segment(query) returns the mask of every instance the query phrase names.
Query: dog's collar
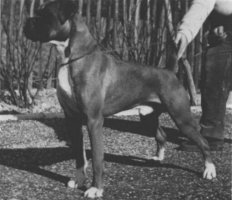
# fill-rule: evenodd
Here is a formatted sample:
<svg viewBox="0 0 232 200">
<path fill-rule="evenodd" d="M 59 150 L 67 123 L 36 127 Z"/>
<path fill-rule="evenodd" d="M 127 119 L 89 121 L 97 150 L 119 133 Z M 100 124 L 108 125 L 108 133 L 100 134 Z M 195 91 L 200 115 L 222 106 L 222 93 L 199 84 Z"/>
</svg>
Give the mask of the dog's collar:
<svg viewBox="0 0 232 200">
<path fill-rule="evenodd" d="M 74 62 L 83 58 L 88 55 L 89 55 L 94 52 L 97 48 L 99 46 L 95 45 L 90 51 L 78 57 L 71 59 L 70 59 L 66 62 L 61 64 L 60 66 L 62 67 L 63 66 L 68 65 Z M 67 51 L 68 51 L 68 47 L 64 50 Z M 65 52 L 66 55 L 70 53 Z"/>
</svg>

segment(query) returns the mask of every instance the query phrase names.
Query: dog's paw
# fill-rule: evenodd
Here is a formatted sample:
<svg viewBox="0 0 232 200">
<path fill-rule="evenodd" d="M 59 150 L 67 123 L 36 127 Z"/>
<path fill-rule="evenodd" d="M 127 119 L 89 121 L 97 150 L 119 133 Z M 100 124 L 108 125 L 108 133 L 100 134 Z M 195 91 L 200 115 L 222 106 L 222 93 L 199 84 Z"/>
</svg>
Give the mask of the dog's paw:
<svg viewBox="0 0 232 200">
<path fill-rule="evenodd" d="M 157 156 L 152 157 L 151 160 L 158 161 L 163 161 L 165 156 L 165 149 L 163 148 L 161 148 L 157 154 Z"/>
<path fill-rule="evenodd" d="M 203 174 L 203 178 L 210 180 L 213 180 L 211 179 L 216 178 L 216 169 L 214 164 L 212 163 L 206 163 L 206 167 Z"/>
<path fill-rule="evenodd" d="M 155 156 L 151 158 L 151 160 L 158 161 L 163 161 L 165 159 L 163 157 Z"/>
<path fill-rule="evenodd" d="M 75 189 L 79 186 L 78 185 L 74 180 L 70 180 L 67 184 L 68 187 L 74 189 Z"/>
<path fill-rule="evenodd" d="M 103 189 L 99 189 L 95 187 L 92 187 L 90 188 L 86 191 L 84 195 L 85 197 L 94 199 L 95 198 L 99 198 L 103 196 Z"/>
</svg>

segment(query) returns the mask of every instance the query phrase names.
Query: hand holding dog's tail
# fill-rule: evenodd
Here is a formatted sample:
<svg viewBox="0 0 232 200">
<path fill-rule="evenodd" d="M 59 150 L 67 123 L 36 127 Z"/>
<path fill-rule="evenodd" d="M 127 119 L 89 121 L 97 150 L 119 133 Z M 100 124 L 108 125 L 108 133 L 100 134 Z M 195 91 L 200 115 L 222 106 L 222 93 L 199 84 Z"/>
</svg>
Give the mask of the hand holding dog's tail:
<svg viewBox="0 0 232 200">
<path fill-rule="evenodd" d="M 167 59 L 166 69 L 167 69 L 175 73 L 175 75 L 178 71 L 178 59 L 179 61 L 178 54 L 178 49 L 174 41 L 170 42 L 170 53 Z"/>
</svg>

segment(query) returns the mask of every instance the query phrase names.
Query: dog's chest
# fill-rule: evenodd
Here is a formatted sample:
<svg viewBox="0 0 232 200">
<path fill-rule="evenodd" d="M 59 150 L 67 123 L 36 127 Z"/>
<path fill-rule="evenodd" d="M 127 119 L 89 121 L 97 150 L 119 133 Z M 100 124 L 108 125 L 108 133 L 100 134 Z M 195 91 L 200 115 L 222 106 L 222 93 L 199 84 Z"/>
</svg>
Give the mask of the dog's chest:
<svg viewBox="0 0 232 200">
<path fill-rule="evenodd" d="M 58 75 L 58 81 L 59 87 L 62 91 L 63 92 L 69 97 L 73 96 L 72 95 L 72 91 L 69 79 L 69 73 L 68 66 L 64 66 L 60 68 Z"/>
</svg>

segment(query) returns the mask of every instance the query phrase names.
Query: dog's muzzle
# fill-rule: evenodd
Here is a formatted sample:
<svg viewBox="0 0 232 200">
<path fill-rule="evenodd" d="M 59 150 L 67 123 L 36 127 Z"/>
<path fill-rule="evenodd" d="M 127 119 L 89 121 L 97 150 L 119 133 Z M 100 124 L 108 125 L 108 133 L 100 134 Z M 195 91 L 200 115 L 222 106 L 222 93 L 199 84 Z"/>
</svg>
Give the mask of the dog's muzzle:
<svg viewBox="0 0 232 200">
<path fill-rule="evenodd" d="M 24 26 L 24 33 L 26 37 L 34 41 L 36 41 L 37 37 L 36 39 L 36 30 L 35 26 L 37 23 L 38 19 L 36 18 L 28 18 Z"/>
<path fill-rule="evenodd" d="M 41 18 L 39 17 L 32 17 L 27 19 L 25 24 L 24 27 L 24 33 L 27 38 L 35 42 L 38 41 L 43 42 L 47 42 L 48 40 L 48 29 L 47 31 L 43 23 L 41 23 Z"/>
</svg>

